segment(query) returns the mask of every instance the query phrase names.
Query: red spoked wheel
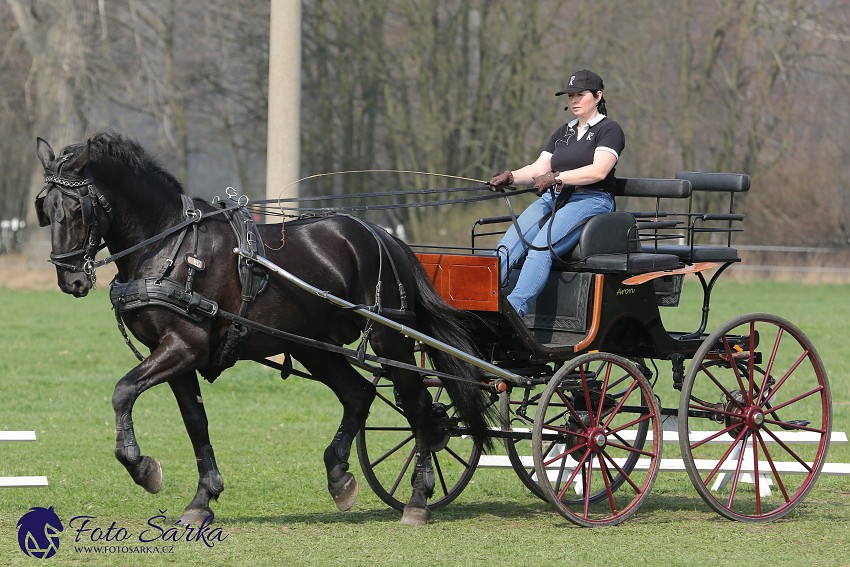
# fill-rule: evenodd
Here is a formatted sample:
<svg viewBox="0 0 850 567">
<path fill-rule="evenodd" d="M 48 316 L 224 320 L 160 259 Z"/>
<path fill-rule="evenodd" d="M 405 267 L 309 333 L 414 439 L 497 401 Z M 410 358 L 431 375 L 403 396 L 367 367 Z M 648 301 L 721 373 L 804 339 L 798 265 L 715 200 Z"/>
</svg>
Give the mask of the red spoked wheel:
<svg viewBox="0 0 850 567">
<path fill-rule="evenodd" d="M 660 411 L 650 385 L 638 368 L 628 360 L 608 353 L 592 353 L 578 357 L 564 365 L 551 379 L 539 401 L 532 434 L 532 450 L 538 483 L 546 498 L 560 514 L 572 522 L 585 527 L 608 526 L 619 524 L 633 515 L 648 496 L 659 470 L 662 450 Z"/>
<path fill-rule="evenodd" d="M 415 445 L 412 429 L 406 418 L 403 404 L 397 399 L 393 385 L 389 380 L 377 377 L 372 380 L 377 390 L 377 397 L 373 403 L 367 421 L 356 437 L 356 448 L 361 469 L 368 483 L 379 498 L 394 509 L 403 510 L 411 493 L 411 477 L 414 465 Z M 481 455 L 481 446 L 466 436 L 452 435 L 451 427 L 459 423 L 452 400 L 442 386 L 435 385 L 428 388 L 432 398 L 432 430 L 430 436 L 430 450 L 436 483 L 434 495 L 427 505 L 432 510 L 445 506 L 455 499 L 470 482 Z"/>
<path fill-rule="evenodd" d="M 782 318 L 770 314 L 754 313 L 732 319 L 713 332 L 698 349 L 684 379 L 679 408 L 679 439 L 685 467 L 697 492 L 710 507 L 726 518 L 747 522 L 763 522 L 781 518 L 793 510 L 811 490 L 825 462 L 831 434 L 831 398 L 825 368 L 812 343 L 800 329 Z"/>
</svg>

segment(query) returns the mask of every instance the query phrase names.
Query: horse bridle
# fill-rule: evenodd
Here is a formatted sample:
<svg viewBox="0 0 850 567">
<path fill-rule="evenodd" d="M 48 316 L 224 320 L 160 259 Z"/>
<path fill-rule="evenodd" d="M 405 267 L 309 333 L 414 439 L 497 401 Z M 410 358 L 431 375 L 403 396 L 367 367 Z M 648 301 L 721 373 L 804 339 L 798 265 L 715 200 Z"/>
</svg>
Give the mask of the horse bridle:
<svg viewBox="0 0 850 567">
<path fill-rule="evenodd" d="M 57 163 L 57 174 L 45 174 L 44 179 L 46 186 L 35 199 L 36 212 L 40 227 L 50 226 L 51 222 L 44 209 L 44 201 L 51 190 L 56 189 L 66 196 L 79 202 L 82 220 L 87 232 L 84 243 L 74 250 L 57 254 L 50 252 L 49 261 L 58 267 L 74 272 L 83 272 L 89 279 L 91 285 L 95 286 L 95 256 L 105 245 L 101 245 L 103 234 L 106 230 L 103 226 L 105 217 L 106 222 L 111 220 L 111 207 L 107 200 L 97 189 L 92 178 L 77 180 L 61 176 L 61 166 L 71 155 L 65 155 Z M 77 266 L 67 262 L 81 256 L 83 260 L 82 266 Z M 64 211 L 62 218 L 56 219 L 60 223 L 64 218 Z"/>
</svg>

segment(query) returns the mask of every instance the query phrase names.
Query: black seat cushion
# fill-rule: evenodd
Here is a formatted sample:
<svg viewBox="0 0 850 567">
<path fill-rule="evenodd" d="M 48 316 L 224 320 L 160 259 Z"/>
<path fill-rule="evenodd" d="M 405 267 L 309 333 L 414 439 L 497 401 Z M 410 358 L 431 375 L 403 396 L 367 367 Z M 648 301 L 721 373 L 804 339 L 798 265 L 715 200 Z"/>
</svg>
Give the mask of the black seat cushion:
<svg viewBox="0 0 850 567">
<path fill-rule="evenodd" d="M 682 261 L 687 263 L 702 262 L 736 262 L 741 260 L 736 249 L 728 246 L 719 246 L 697 245 L 692 248 L 688 245 L 660 245 L 656 247 L 645 247 L 646 252 L 654 252 L 660 254 L 671 254 L 676 256 Z"/>
<path fill-rule="evenodd" d="M 589 271 L 607 273 L 638 274 L 656 271 L 676 269 L 680 267 L 680 259 L 674 255 L 637 252 L 628 254 L 615 254 L 597 255 L 589 257 L 578 266 L 573 267 L 579 271 Z"/>
</svg>

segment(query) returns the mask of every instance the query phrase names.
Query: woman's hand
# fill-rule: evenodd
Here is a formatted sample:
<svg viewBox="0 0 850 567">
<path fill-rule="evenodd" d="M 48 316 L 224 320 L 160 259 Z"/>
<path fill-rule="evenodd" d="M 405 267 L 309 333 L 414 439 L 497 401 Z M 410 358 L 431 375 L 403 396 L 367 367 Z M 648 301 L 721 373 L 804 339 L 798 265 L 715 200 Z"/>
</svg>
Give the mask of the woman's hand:
<svg viewBox="0 0 850 567">
<path fill-rule="evenodd" d="M 533 178 L 535 189 L 539 195 L 554 186 L 558 191 L 563 184 L 555 177 L 560 173 L 551 171 L 543 175 Z"/>
<path fill-rule="evenodd" d="M 491 191 L 503 191 L 503 189 L 499 189 L 504 186 L 512 185 L 514 181 L 513 175 L 510 170 L 506 170 L 496 174 L 492 177 L 488 183 L 490 187 Z"/>
</svg>

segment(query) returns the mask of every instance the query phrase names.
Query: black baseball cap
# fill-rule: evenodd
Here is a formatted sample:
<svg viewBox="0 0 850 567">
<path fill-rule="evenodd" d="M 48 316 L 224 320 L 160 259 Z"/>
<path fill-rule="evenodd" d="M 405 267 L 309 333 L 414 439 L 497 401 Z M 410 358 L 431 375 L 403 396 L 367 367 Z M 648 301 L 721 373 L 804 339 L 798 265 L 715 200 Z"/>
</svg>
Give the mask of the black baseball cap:
<svg viewBox="0 0 850 567">
<path fill-rule="evenodd" d="M 587 69 L 583 69 L 572 74 L 569 79 L 567 87 L 563 90 L 556 93 L 555 96 L 560 96 L 564 94 L 568 94 L 577 93 L 586 90 L 593 92 L 599 91 L 604 89 L 602 77 Z"/>
</svg>

